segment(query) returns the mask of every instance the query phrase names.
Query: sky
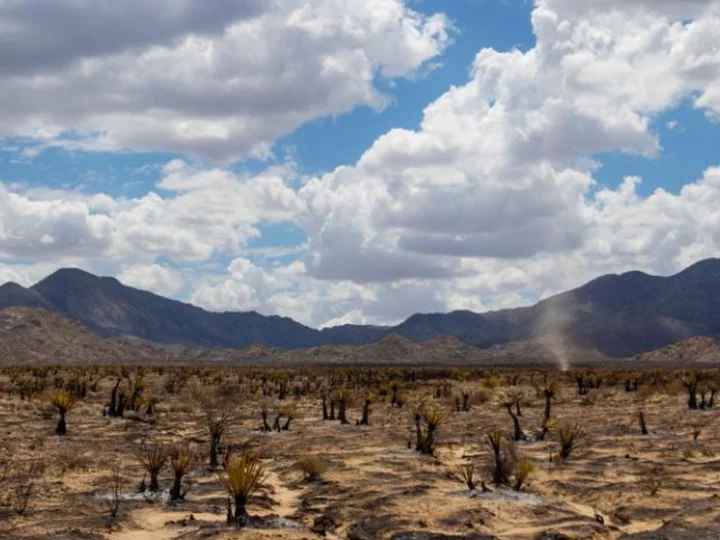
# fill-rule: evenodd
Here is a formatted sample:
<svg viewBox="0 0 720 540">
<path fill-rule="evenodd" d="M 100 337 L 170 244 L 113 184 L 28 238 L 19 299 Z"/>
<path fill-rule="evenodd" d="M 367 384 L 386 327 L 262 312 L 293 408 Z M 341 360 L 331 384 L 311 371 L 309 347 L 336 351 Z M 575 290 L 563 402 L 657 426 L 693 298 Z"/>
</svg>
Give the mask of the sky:
<svg viewBox="0 0 720 540">
<path fill-rule="evenodd" d="M 239 310 L 289 316 L 314 328 L 349 323 L 394 324 L 417 312 L 484 311 L 527 305 L 605 274 L 636 270 L 668 276 L 699 260 L 720 255 L 720 0 L 214 0 L 55 0 L 0 0 L 0 280 L 29 286 L 61 267 L 77 267 L 214 311 Z"/>
</svg>

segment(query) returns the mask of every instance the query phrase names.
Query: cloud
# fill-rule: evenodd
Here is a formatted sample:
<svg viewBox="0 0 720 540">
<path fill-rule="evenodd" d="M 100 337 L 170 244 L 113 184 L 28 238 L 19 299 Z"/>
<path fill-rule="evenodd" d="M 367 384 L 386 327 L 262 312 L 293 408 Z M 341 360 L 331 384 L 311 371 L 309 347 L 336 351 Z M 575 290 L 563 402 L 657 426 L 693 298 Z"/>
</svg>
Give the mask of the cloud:
<svg viewBox="0 0 720 540">
<path fill-rule="evenodd" d="M 84 58 L 92 58 L 158 44 L 170 44 L 190 34 L 209 36 L 220 34 L 231 21 L 251 19 L 260 16 L 270 4 L 259 0 L 221 0 L 210 3 L 199 0 L 125 0 L 122 4 L 103 1 L 67 1 L 47 2 L 43 0 L 3 0 L 0 4 L 0 26 L 4 29 L 0 36 L 0 65 L 4 72 L 33 72 L 43 69 L 57 69 Z"/>
<path fill-rule="evenodd" d="M 468 83 L 451 89 L 426 107 L 419 130 L 394 129 L 376 140 L 358 162 L 309 181 L 300 192 L 309 211 L 299 219 L 309 236 L 308 271 L 317 278 L 351 280 L 357 282 L 456 276 L 463 273 L 462 257 L 509 260 L 548 256 L 562 256 L 582 250 L 595 230 L 592 193 L 595 154 L 616 150 L 654 158 L 661 150 L 660 140 L 650 127 L 655 114 L 674 108 L 684 98 L 695 99 L 695 106 L 713 108 L 712 92 L 720 80 L 720 38 L 709 30 L 720 26 L 720 13 L 705 10 L 710 2 L 694 2 L 684 11 L 679 2 L 667 2 L 650 10 L 636 9 L 641 3 L 593 2 L 591 11 L 578 11 L 574 2 L 539 0 L 531 17 L 538 44 L 531 50 L 502 52 L 486 48 L 477 54 Z M 691 22 L 676 19 L 687 12 L 701 15 Z"/>
<path fill-rule="evenodd" d="M 25 136 L 68 149 L 103 150 L 154 150 L 186 153 L 229 162 L 249 155 L 266 156 L 273 141 L 311 119 L 344 113 L 360 105 L 381 107 L 388 101 L 374 86 L 376 77 L 408 77 L 442 52 L 449 42 L 449 22 L 442 14 L 424 16 L 410 9 L 403 0 L 348 2 L 341 0 L 289 0 L 281 2 L 214 2 L 157 0 L 124 2 L 121 9 L 108 2 L 18 2 L 0 1 L 0 25 L 2 29 L 0 65 L 0 136 Z"/>
<path fill-rule="evenodd" d="M 116 277 L 124 284 L 136 288 L 150 291 L 163 296 L 172 296 L 179 292 L 185 284 L 185 282 L 181 274 L 173 269 L 155 264 L 147 265 L 123 265 Z"/>
<path fill-rule="evenodd" d="M 89 259 L 105 257 L 130 259 L 164 257 L 177 261 L 205 261 L 218 251 L 231 254 L 239 252 L 249 241 L 260 234 L 255 225 L 260 222 L 281 222 L 289 220 L 300 211 L 302 204 L 288 184 L 294 176 L 292 166 L 271 168 L 256 176 L 239 176 L 221 169 L 198 170 L 178 159 L 166 165 L 157 187 L 165 196 L 152 192 L 136 199 L 115 198 L 102 194 L 88 195 L 60 190 L 41 190 L 13 191 L 0 185 L 0 256 L 29 258 L 34 260 Z"/>
</svg>

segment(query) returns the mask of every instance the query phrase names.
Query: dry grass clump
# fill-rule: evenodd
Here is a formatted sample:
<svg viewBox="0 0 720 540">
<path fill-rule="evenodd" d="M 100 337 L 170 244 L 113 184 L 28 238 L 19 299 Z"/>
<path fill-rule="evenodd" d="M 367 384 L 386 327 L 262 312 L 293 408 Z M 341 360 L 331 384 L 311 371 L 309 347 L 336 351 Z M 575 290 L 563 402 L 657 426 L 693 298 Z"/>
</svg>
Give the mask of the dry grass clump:
<svg viewBox="0 0 720 540">
<path fill-rule="evenodd" d="M 316 456 L 305 456 L 298 459 L 297 466 L 302 472 L 306 481 L 317 481 L 321 480 L 323 475 L 328 469 L 328 464 L 322 459 Z"/>
<path fill-rule="evenodd" d="M 656 496 L 666 482 L 666 471 L 661 467 L 650 467 L 640 472 L 638 476 L 638 484 L 642 490 L 651 496 Z"/>
<path fill-rule="evenodd" d="M 107 480 L 107 484 L 109 491 L 109 496 L 104 500 L 111 522 L 115 522 L 117 518 L 122 502 L 122 491 L 124 483 L 121 469 L 119 464 L 115 463 Z"/>
<path fill-rule="evenodd" d="M 12 461 L 6 458 L 0 465 L 0 508 L 8 508 L 18 515 L 24 515 L 29 508 L 31 500 L 35 494 L 37 482 L 42 478 L 45 468 L 44 462 L 38 460 L 24 461 Z"/>
</svg>

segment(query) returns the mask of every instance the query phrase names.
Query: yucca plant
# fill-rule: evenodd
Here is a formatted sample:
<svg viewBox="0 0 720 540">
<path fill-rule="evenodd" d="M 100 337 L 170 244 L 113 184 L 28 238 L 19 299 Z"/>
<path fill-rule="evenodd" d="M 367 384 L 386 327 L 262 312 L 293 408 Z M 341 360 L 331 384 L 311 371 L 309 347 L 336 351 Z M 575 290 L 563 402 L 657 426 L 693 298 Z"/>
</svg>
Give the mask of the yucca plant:
<svg viewBox="0 0 720 540">
<path fill-rule="evenodd" d="M 508 465 L 508 461 L 504 454 L 506 438 L 505 434 L 501 431 L 497 429 L 493 429 L 487 432 L 487 442 L 492 455 L 492 482 L 496 485 L 509 484 L 510 467 Z"/>
<path fill-rule="evenodd" d="M 218 465 L 218 454 L 222 437 L 230 420 L 230 411 L 225 410 L 217 414 L 211 411 L 206 411 L 206 425 L 211 439 L 209 455 L 210 467 L 216 468 Z"/>
<path fill-rule="evenodd" d="M 234 505 L 234 513 L 228 512 L 228 523 L 233 523 L 239 527 L 247 525 L 249 521 L 249 517 L 246 507 L 249 498 L 261 485 L 266 480 L 265 468 L 260 462 L 257 453 L 244 452 L 240 454 L 232 455 L 228 458 L 226 473 L 220 473 L 218 477 L 221 483 L 226 490 Z"/>
<path fill-rule="evenodd" d="M 544 441 L 547 435 L 547 433 L 557 425 L 557 420 L 552 418 L 547 418 L 549 419 L 544 419 L 541 426 L 541 430 L 538 436 L 538 440 Z"/>
<path fill-rule="evenodd" d="M 525 483 L 530 474 L 534 471 L 534 465 L 532 461 L 527 457 L 523 457 L 517 466 L 513 487 L 516 491 L 520 491 Z"/>
<path fill-rule="evenodd" d="M 167 460 L 168 456 L 167 450 L 161 445 L 157 445 L 147 446 L 143 445 L 139 452 L 136 453 L 136 458 L 150 476 L 150 482 L 149 491 L 155 492 L 160 490 L 158 478 L 159 473 Z"/>
<path fill-rule="evenodd" d="M 415 415 L 417 433 L 418 441 L 417 439 L 416 449 L 423 454 L 434 456 L 434 452 L 437 440 L 437 430 L 444 421 L 446 417 L 446 413 L 437 406 L 434 406 L 429 408 L 425 408 L 420 412 L 420 419 L 416 416 Z M 421 418 L 425 425 L 425 432 L 420 428 L 420 420 Z"/>
<path fill-rule="evenodd" d="M 170 500 L 180 500 L 184 499 L 186 492 L 182 492 L 182 482 L 183 478 L 195 465 L 197 456 L 193 450 L 187 445 L 182 445 L 174 448 L 170 455 L 170 461 L 174 474 L 173 486 L 170 491 Z"/>
<path fill-rule="evenodd" d="M 474 491 L 476 488 L 474 481 L 475 464 L 471 462 L 472 463 L 467 463 L 457 466 L 455 473 L 458 479 L 465 483 L 467 486 L 469 491 Z"/>
<path fill-rule="evenodd" d="M 559 455 L 562 460 L 567 460 L 575 449 L 576 449 L 585 435 L 585 433 L 579 425 L 575 423 L 567 423 L 567 422 L 557 426 L 555 430 L 560 446 L 560 450 Z"/>
<path fill-rule="evenodd" d="M 67 427 L 65 418 L 67 413 L 74 408 L 78 400 L 76 395 L 66 391 L 54 392 L 50 397 L 50 402 L 58 412 L 60 417 L 56 428 L 55 433 L 60 436 L 65 436 L 67 433 Z"/>
</svg>

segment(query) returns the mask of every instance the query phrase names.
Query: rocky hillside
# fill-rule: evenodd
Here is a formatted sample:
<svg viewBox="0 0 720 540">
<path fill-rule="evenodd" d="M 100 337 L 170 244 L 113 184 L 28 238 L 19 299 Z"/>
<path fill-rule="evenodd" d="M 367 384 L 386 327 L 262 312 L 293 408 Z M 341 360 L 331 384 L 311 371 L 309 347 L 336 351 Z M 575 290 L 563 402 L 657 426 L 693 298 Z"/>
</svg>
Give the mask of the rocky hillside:
<svg viewBox="0 0 720 540">
<path fill-rule="evenodd" d="M 157 344 L 207 348 L 243 348 L 258 344 L 290 350 L 326 346 L 369 345 L 368 354 L 374 354 L 371 346 L 392 335 L 401 336 L 415 343 L 432 342 L 449 335 L 464 345 L 481 348 L 559 336 L 564 346 L 596 351 L 614 357 L 625 357 L 653 350 L 696 336 L 720 338 L 720 259 L 710 259 L 696 264 L 674 276 L 659 277 L 637 272 L 603 276 L 581 287 L 545 300 L 531 307 L 478 314 L 466 310 L 444 314 L 417 314 L 395 327 L 347 325 L 318 331 L 285 317 L 264 316 L 255 312 L 213 313 L 194 306 L 123 285 L 117 279 L 100 277 L 75 269 L 60 270 L 28 289 L 15 284 L 0 286 L 0 307 L 19 306 L 51 309 L 81 323 L 102 336 L 131 338 Z"/>
<path fill-rule="evenodd" d="M 559 358 L 555 341 L 536 340 L 493 347 L 483 350 L 472 347 L 453 337 L 443 337 L 427 342 L 417 343 L 394 333 L 375 343 L 363 346 L 334 345 L 292 350 L 256 345 L 240 349 L 159 347 L 135 341 L 100 337 L 81 324 L 50 311 L 34 308 L 8 308 L 0 312 L 0 365 L 17 364 L 86 364 L 111 363 L 254 365 L 333 365 L 453 365 L 519 366 L 533 365 L 562 366 L 565 361 L 578 365 L 603 364 L 613 360 L 598 353 L 568 347 Z"/>
<path fill-rule="evenodd" d="M 695 364 L 710 365 L 720 365 L 720 342 L 712 338 L 702 337 L 694 337 L 651 352 L 636 355 L 632 360 L 638 363 L 663 364 L 674 367 L 678 366 L 691 366 Z"/>
</svg>

